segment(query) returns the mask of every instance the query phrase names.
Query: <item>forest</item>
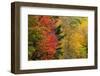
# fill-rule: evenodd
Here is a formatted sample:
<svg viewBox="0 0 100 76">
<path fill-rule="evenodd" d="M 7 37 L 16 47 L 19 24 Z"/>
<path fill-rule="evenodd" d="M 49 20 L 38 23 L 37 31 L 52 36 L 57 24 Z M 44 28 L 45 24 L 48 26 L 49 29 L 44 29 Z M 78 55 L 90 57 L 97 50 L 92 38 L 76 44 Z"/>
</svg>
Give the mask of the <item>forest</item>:
<svg viewBox="0 0 100 76">
<path fill-rule="evenodd" d="M 52 16 L 36 15 L 28 15 L 28 60 L 45 60 L 62 59 L 72 59 L 87 58 L 88 56 L 88 17 L 69 16 Z"/>
</svg>

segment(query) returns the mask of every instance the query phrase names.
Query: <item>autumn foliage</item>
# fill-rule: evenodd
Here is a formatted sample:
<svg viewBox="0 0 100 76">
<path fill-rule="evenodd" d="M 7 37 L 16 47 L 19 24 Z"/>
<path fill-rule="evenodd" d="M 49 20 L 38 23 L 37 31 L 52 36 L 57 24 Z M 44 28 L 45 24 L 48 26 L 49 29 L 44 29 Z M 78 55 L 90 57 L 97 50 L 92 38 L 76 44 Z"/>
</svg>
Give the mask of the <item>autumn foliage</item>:
<svg viewBox="0 0 100 76">
<path fill-rule="evenodd" d="M 87 21 L 86 19 L 88 18 L 80 17 L 66 17 L 50 16 L 39 16 L 29 15 L 28 18 L 28 56 L 29 60 L 44 60 L 55 59 L 59 59 L 76 58 L 86 58 L 87 56 L 87 29 L 86 31 L 87 25 Z"/>
</svg>

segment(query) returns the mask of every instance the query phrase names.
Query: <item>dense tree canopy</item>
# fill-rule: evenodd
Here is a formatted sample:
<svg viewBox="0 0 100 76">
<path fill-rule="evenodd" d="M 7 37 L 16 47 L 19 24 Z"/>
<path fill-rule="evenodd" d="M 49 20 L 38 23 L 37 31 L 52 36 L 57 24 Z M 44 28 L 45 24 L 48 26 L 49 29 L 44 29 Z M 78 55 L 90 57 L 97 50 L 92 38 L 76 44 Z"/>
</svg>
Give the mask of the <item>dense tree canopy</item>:
<svg viewBox="0 0 100 76">
<path fill-rule="evenodd" d="M 67 17 L 63 16 L 39 16 L 29 15 L 28 18 L 28 56 L 29 60 L 40 60 L 57 59 L 64 59 L 81 58 L 87 58 L 88 52 L 88 43 L 87 39 L 88 35 L 88 18 L 86 17 L 82 17 L 66 16 Z"/>
</svg>

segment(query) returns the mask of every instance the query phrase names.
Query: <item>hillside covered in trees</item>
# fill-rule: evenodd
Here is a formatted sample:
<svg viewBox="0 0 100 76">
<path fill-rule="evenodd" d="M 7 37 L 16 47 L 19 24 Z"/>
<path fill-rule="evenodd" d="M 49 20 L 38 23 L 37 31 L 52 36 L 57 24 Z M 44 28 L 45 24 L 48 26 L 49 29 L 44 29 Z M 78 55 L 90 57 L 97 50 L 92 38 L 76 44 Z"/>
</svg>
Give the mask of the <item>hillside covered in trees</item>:
<svg viewBox="0 0 100 76">
<path fill-rule="evenodd" d="M 70 16 L 43 16 L 29 15 L 28 18 L 28 59 L 31 60 L 42 60 L 65 59 L 74 59 L 83 58 L 87 58 L 88 54 L 88 18 L 86 17 Z"/>
</svg>

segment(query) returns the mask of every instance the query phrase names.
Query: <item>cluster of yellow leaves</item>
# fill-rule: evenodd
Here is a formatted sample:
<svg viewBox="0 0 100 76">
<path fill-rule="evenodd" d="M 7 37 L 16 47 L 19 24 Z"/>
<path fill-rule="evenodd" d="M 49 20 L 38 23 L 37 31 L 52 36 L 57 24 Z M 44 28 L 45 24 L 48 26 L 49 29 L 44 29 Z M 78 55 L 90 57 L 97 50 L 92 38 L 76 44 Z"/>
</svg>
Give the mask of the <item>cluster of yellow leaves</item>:
<svg viewBox="0 0 100 76">
<path fill-rule="evenodd" d="M 87 47 L 88 47 L 87 44 L 88 46 L 87 41 L 88 37 L 87 39 L 88 24 L 88 18 L 86 17 L 87 18 L 83 18 L 80 20 L 80 24 L 78 26 L 77 23 L 75 28 L 73 28 L 69 25 L 64 26 L 63 30 L 64 32 L 63 33 L 67 35 L 65 37 L 62 41 L 62 45 L 61 46 L 63 47 L 62 51 L 64 51 L 64 56 L 60 57 L 63 58 L 86 58 L 87 56 L 87 50 L 88 52 Z"/>
<path fill-rule="evenodd" d="M 83 43 L 85 43 L 85 39 L 84 35 L 83 35 L 80 33 L 75 32 L 71 37 L 71 38 L 70 42 L 69 42 L 71 46 L 69 47 L 74 49 L 74 53 L 78 56 L 76 57 L 81 57 L 81 52 L 80 48 L 81 48 Z"/>
</svg>

